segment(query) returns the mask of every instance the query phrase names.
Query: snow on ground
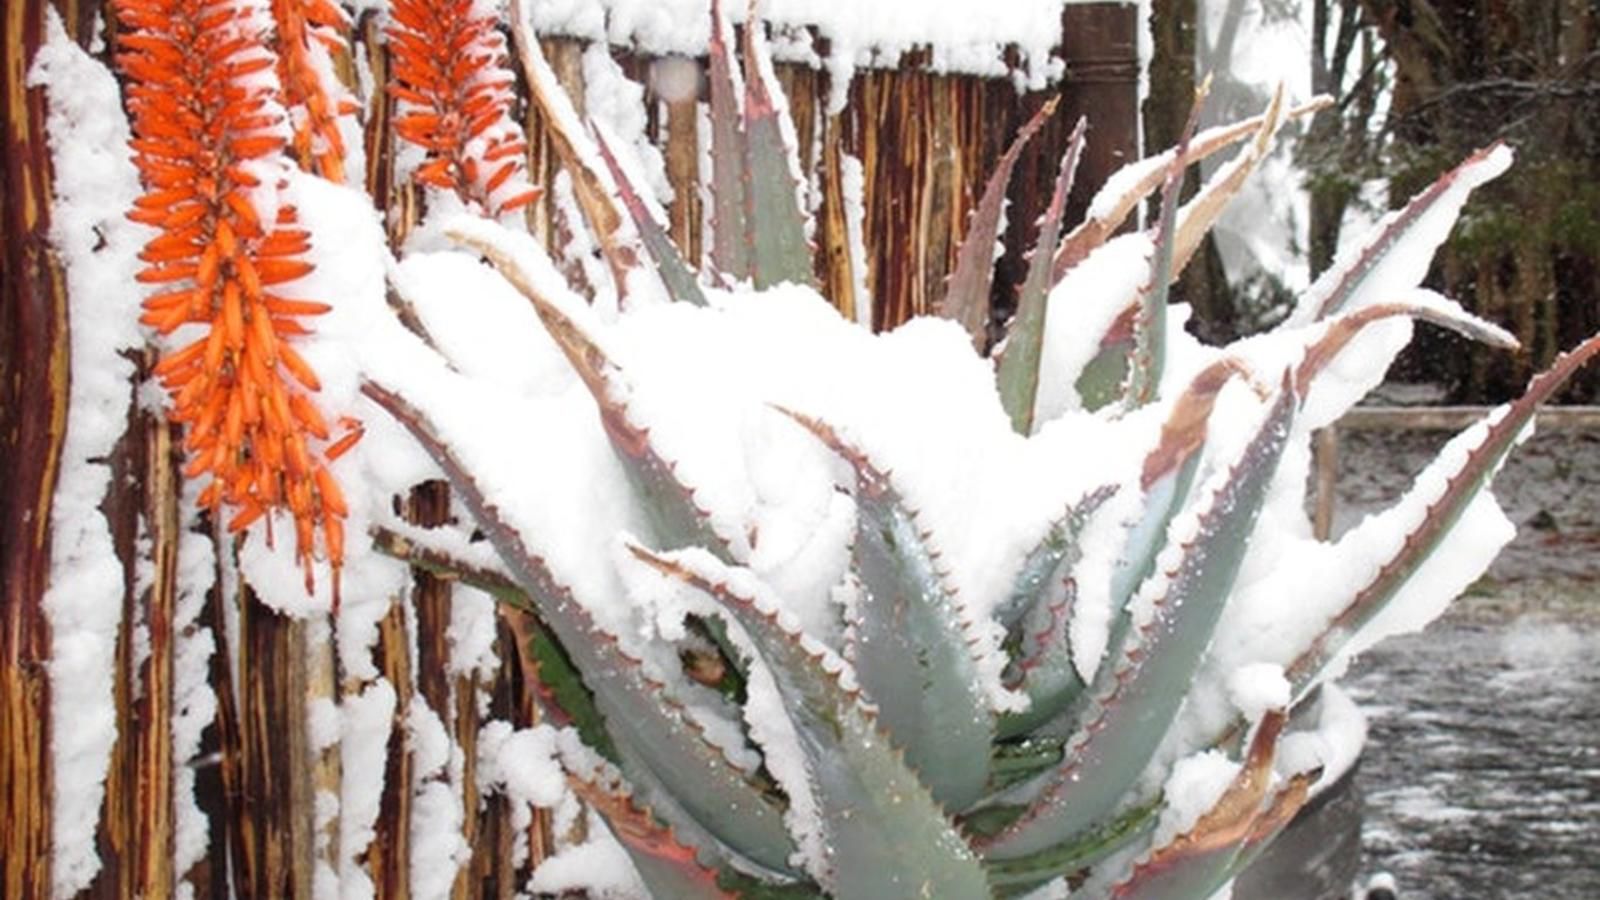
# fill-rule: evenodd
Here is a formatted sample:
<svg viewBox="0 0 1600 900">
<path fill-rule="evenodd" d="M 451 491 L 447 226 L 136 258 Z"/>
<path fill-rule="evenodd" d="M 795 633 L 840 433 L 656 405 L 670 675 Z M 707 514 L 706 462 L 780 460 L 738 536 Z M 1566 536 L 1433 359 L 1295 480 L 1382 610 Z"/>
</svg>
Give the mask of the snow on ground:
<svg viewBox="0 0 1600 900">
<path fill-rule="evenodd" d="M 1514 586 L 1458 602 L 1458 608 L 1424 634 L 1401 637 L 1375 649 L 1358 663 L 1346 685 L 1368 707 L 1372 728 L 1360 775 L 1368 811 L 1363 831 L 1364 871 L 1391 871 L 1406 900 L 1535 896 L 1552 900 L 1600 897 L 1600 875 L 1593 849 L 1600 836 L 1600 796 L 1594 791 L 1600 760 L 1593 736 L 1600 731 L 1600 616 L 1593 583 L 1545 581 Z"/>
</svg>

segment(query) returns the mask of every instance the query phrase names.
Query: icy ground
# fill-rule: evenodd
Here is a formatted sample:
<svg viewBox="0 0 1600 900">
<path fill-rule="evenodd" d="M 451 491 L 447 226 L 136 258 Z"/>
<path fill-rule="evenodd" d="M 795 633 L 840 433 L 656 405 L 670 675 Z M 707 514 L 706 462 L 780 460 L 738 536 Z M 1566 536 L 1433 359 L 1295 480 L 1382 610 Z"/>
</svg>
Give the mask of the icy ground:
<svg viewBox="0 0 1600 900">
<path fill-rule="evenodd" d="M 1546 432 L 1523 446 L 1497 481 L 1497 492 L 1520 531 L 1484 580 L 1425 633 L 1389 640 L 1360 660 L 1344 683 L 1368 711 L 1372 726 L 1360 777 L 1367 796 L 1363 872 L 1392 871 L 1406 900 L 1533 897 L 1556 900 L 1600 897 L 1600 536 L 1600 435 Z M 1340 496 L 1336 532 L 1392 500 L 1445 437 L 1442 433 L 1361 433 L 1341 435 Z"/>
</svg>

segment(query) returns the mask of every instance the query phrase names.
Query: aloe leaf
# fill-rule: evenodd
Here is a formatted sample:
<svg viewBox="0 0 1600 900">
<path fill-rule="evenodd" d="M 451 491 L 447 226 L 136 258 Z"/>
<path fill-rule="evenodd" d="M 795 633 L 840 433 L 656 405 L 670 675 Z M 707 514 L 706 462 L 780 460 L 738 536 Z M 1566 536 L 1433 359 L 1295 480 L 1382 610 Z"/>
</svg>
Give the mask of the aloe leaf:
<svg viewBox="0 0 1600 900">
<path fill-rule="evenodd" d="M 746 219 L 747 154 L 742 103 L 745 92 L 741 72 L 732 55 L 733 31 L 719 0 L 712 0 L 708 64 L 710 103 L 712 179 L 711 188 L 713 204 L 711 259 L 716 269 L 729 278 L 740 280 L 750 277 L 749 230 Z"/>
<path fill-rule="evenodd" d="M 1076 376 L 1074 387 L 1085 410 L 1093 412 L 1123 401 L 1129 379 L 1129 361 L 1134 349 L 1134 324 L 1139 312 L 1139 305 L 1133 304 L 1123 314 L 1114 319 L 1111 326 L 1102 337 L 1099 350 Z"/>
<path fill-rule="evenodd" d="M 450 445 L 422 412 L 383 386 L 368 382 L 361 390 L 407 428 L 442 469 L 531 602 L 539 618 L 553 634 L 587 683 L 614 742 L 624 771 L 649 804 L 678 830 L 679 834 L 704 851 L 780 878 L 791 872 L 787 861 L 795 848 L 784 826 L 782 805 L 750 783 L 704 733 L 666 686 L 648 676 L 639 662 L 624 652 L 614 636 L 604 631 L 500 513 Z"/>
<path fill-rule="evenodd" d="M 1111 175 L 1091 202 L 1085 221 L 1070 232 L 1057 251 L 1052 269 L 1052 284 L 1059 283 L 1068 271 L 1086 258 L 1120 229 L 1131 213 L 1155 190 L 1163 184 L 1166 173 L 1175 162 L 1186 168 L 1257 132 L 1264 117 L 1257 116 L 1229 125 L 1216 127 L 1196 135 L 1185 150 L 1174 148 L 1129 164 Z M 1331 105 L 1332 98 L 1320 96 L 1304 104 L 1290 109 L 1285 117 L 1293 119 L 1312 114 Z"/>
<path fill-rule="evenodd" d="M 1045 539 L 1030 555 L 1011 597 L 996 610 L 994 617 L 1010 630 L 1017 648 L 1007 672 L 1008 686 L 1029 698 L 1027 710 L 1000 715 L 997 733 L 1002 740 L 1031 732 L 1039 725 L 1058 716 L 1086 685 L 1074 664 L 1067 632 L 1078 587 L 1071 572 L 1082 556 L 1076 540 L 1089 518 L 1115 491 L 1109 487 L 1090 493 L 1051 528 Z M 1020 616 L 1009 615 L 1012 608 L 1021 608 Z"/>
<path fill-rule="evenodd" d="M 1025 436 L 1032 433 L 1034 412 L 1038 389 L 1051 260 L 1060 235 L 1061 219 L 1082 150 L 1087 118 L 1080 117 L 1070 137 L 1068 147 L 1063 156 L 1050 203 L 1040 224 L 1038 240 L 1031 257 L 1028 272 L 1019 291 L 1017 312 L 1010 329 L 998 370 L 998 385 L 1001 401 L 1015 431 Z"/>
<path fill-rule="evenodd" d="M 1287 785 L 1274 794 L 1265 811 L 1257 818 L 1243 844 L 1240 855 L 1235 861 L 1234 872 L 1241 872 L 1255 861 L 1275 838 L 1289 826 L 1310 798 L 1311 789 L 1322 777 L 1323 769 L 1319 767 L 1293 775 Z"/>
<path fill-rule="evenodd" d="M 1510 165 L 1512 153 L 1501 141 L 1477 152 L 1411 199 L 1405 207 L 1388 215 L 1369 240 L 1351 253 L 1343 254 L 1317 279 L 1302 297 L 1290 321 L 1295 324 L 1305 324 L 1345 310 L 1357 295 L 1372 284 L 1383 286 L 1382 272 L 1391 265 L 1414 269 L 1403 277 L 1401 287 L 1412 287 L 1422 279 L 1433 251 L 1448 237 L 1449 228 L 1472 189 L 1502 173 Z M 1431 221 L 1431 227 L 1421 227 Z"/>
<path fill-rule="evenodd" d="M 746 570 L 730 569 L 702 551 L 692 550 L 663 555 L 632 545 L 630 551 L 643 561 L 711 596 L 743 627 L 771 671 L 807 760 L 807 771 L 823 823 L 830 875 L 826 886 L 834 897 L 882 900 L 936 896 L 977 898 L 991 895 L 980 863 L 924 784 L 917 778 L 863 701 L 843 660 L 795 628 L 769 592 Z"/>
<path fill-rule="evenodd" d="M 454 542 L 438 537 L 436 529 L 425 529 L 407 526 L 404 531 L 375 525 L 369 532 L 374 548 L 383 554 L 429 572 L 439 577 L 477 588 L 497 597 L 521 598 L 522 590 L 500 564 L 468 558 Z"/>
<path fill-rule="evenodd" d="M 1000 896 L 1012 896 L 1025 893 L 1055 878 L 1080 872 L 1098 863 L 1151 833 L 1157 825 L 1163 801 L 1159 796 L 1125 812 L 1071 840 L 1030 855 L 1006 860 L 987 860 L 985 864 L 992 884 Z"/>
<path fill-rule="evenodd" d="M 1089 519 L 1116 491 L 1116 486 L 1106 485 L 1087 493 L 1051 524 L 1039 541 L 1028 553 L 1014 580 L 1011 592 L 995 606 L 992 616 L 1004 627 L 1009 630 L 1016 626 L 1031 608 L 1038 604 L 1051 586 L 1069 572 L 1080 556 L 1078 538 Z"/>
<path fill-rule="evenodd" d="M 521 592 L 505 601 L 516 609 L 503 617 L 511 629 L 526 663 L 531 663 L 537 678 L 536 693 L 545 713 L 557 713 L 551 717 L 552 724 L 572 726 L 586 745 L 614 764 L 620 764 L 620 755 L 605 726 L 605 720 L 581 673 L 570 656 L 548 629 L 539 624 L 537 607 Z"/>
<path fill-rule="evenodd" d="M 707 302 L 694 273 L 689 267 L 664 229 L 651 212 L 618 162 L 603 134 L 597 130 L 595 136 L 598 152 L 605 163 L 617 187 L 622 204 L 629 214 L 645 248 L 656 265 L 657 272 L 673 300 L 706 307 Z"/>
<path fill-rule="evenodd" d="M 1195 197 L 1180 210 L 1172 270 L 1174 276 L 1181 271 L 1200 246 L 1206 234 L 1241 188 L 1250 174 L 1269 151 L 1272 140 L 1282 122 L 1284 88 L 1281 82 L 1262 116 L 1253 141 L 1237 156 L 1216 172 Z"/>
<path fill-rule="evenodd" d="M 559 160 L 571 177 L 576 200 L 595 237 L 613 277 L 619 296 L 625 296 L 627 274 L 638 266 L 637 250 L 622 234 L 623 215 L 613 200 L 607 178 L 592 164 L 598 154 L 565 92 L 559 84 L 525 18 L 519 13 L 511 16 L 516 48 L 532 105 L 539 109 L 547 125 L 545 132 Z"/>
<path fill-rule="evenodd" d="M 998 162 L 968 223 L 968 229 L 959 247 L 955 268 L 948 281 L 946 294 L 937 307 L 938 315 L 956 321 L 972 336 L 975 347 L 981 350 L 986 341 L 995 261 L 995 246 L 1000 234 L 1002 215 L 1009 181 L 1023 149 L 1055 111 L 1060 100 L 1056 97 L 1048 101 L 1022 128 Z"/>
<path fill-rule="evenodd" d="M 801 200 L 802 184 L 798 148 L 779 107 L 783 104 L 781 88 L 772 72 L 770 55 L 766 47 L 762 20 L 752 15 L 745 26 L 746 89 L 744 111 L 746 178 L 746 222 L 751 246 L 750 272 L 756 288 L 765 288 L 786 282 L 809 286 L 814 284 L 812 251 L 806 236 L 807 216 Z"/>
<path fill-rule="evenodd" d="M 1439 547 L 1475 497 L 1487 485 L 1541 405 L 1577 371 L 1600 352 L 1600 334 L 1559 357 L 1551 368 L 1535 377 L 1521 398 L 1489 415 L 1483 437 L 1467 453 L 1465 461 L 1449 475 L 1441 492 L 1429 505 L 1422 523 L 1406 535 L 1398 551 L 1382 564 L 1374 578 L 1358 592 L 1286 670 L 1297 697 L 1311 688 L 1324 668 L 1354 636 L 1394 599 L 1427 558 Z"/>
<path fill-rule="evenodd" d="M 1056 718 L 1086 686 L 1074 664 L 1070 648 L 1068 629 L 1077 595 L 1076 581 L 1070 576 L 1063 576 L 1060 591 L 1049 600 L 1031 608 L 1021 624 L 1016 653 L 1007 670 L 1007 687 L 1026 696 L 1029 702 L 1026 710 L 1002 714 L 997 725 L 997 733 L 1001 740 L 1030 733 L 1040 725 Z"/>
<path fill-rule="evenodd" d="M 580 325 L 534 287 L 533 282 L 510 255 L 490 241 L 474 235 L 454 234 L 455 239 L 471 247 L 490 261 L 509 283 L 532 303 L 539 318 L 595 400 L 604 430 L 649 518 L 655 538 L 666 546 L 702 545 L 726 554 L 730 543 L 716 531 L 707 512 L 697 504 L 693 489 L 678 480 L 672 464 L 660 455 L 650 441 L 648 431 L 631 422 L 626 404 L 615 399 L 622 370 Z"/>
<path fill-rule="evenodd" d="M 624 848 L 653 900 L 736 900 L 737 895 L 724 890 L 718 885 L 716 872 L 700 863 L 695 849 L 680 842 L 670 827 L 662 824 L 637 803 L 624 785 L 611 780 L 601 781 L 602 775 L 598 772 L 587 777 L 569 774 L 568 783 L 575 794 L 604 819 L 613 835 Z"/>
<path fill-rule="evenodd" d="M 1307 349 L 1297 372 L 1296 382 L 1307 387 L 1345 347 L 1371 323 L 1394 317 L 1406 316 L 1446 328 L 1472 340 L 1503 349 L 1513 350 L 1521 346 L 1516 338 L 1500 327 L 1472 315 L 1451 301 L 1431 291 L 1419 290 L 1412 293 L 1409 299 L 1366 306 L 1333 319 L 1322 336 Z"/>
<path fill-rule="evenodd" d="M 1111 575 L 1110 598 L 1114 614 L 1107 640 L 1108 652 L 1116 653 L 1128 635 L 1130 603 L 1136 589 L 1154 573 L 1157 557 L 1165 543 L 1170 525 L 1189 496 L 1198 470 L 1210 416 L 1221 391 L 1235 376 L 1249 376 L 1243 367 L 1233 359 L 1223 358 L 1199 372 L 1173 405 L 1155 447 L 1147 454 L 1140 472 L 1139 488 L 1143 495 L 1142 516 L 1128 532 L 1125 547 Z"/>
<path fill-rule="evenodd" d="M 1040 736 L 1030 736 L 1026 739 L 1013 743 L 1003 743 L 995 746 L 990 765 L 991 777 L 990 792 L 996 793 L 1013 784 L 1026 780 L 1059 764 L 1062 758 L 1064 743 L 1062 739 Z M 963 816 L 963 827 L 970 827 L 969 822 L 979 811 Z"/>
<path fill-rule="evenodd" d="M 882 723 L 939 801 L 950 809 L 960 810 L 981 797 L 988 778 L 987 764 L 995 727 L 960 606 L 937 565 L 937 555 L 887 475 L 825 424 L 794 413 L 787 413 L 850 463 L 856 474 L 857 531 L 852 549 L 852 567 L 863 587 L 853 628 L 852 657 L 867 695 L 878 705 Z"/>
<path fill-rule="evenodd" d="M 1237 870 L 1240 857 L 1263 811 L 1262 805 L 1268 794 L 1277 744 L 1287 718 L 1285 712 L 1277 709 L 1265 715 L 1257 729 L 1238 773 L 1213 806 L 1190 827 L 1134 866 L 1132 872 L 1114 886 L 1111 897 L 1168 900 L 1212 896 Z"/>
<path fill-rule="evenodd" d="M 546 629 L 537 625 L 537 609 L 524 591 L 500 565 L 488 566 L 459 554 L 447 542 L 438 540 L 436 529 L 412 529 L 405 533 L 377 526 L 370 531 L 375 550 L 441 577 L 486 591 L 501 604 L 503 617 L 513 632 L 519 654 L 525 654 L 537 673 L 537 684 L 533 685 L 543 710 L 557 724 L 574 726 L 587 745 L 614 763 L 618 756 L 591 695 L 570 659 Z"/>
<path fill-rule="evenodd" d="M 1216 486 L 1171 526 L 1168 549 L 1134 600 L 1132 644 L 1097 672 L 1077 731 L 1067 743 L 1063 764 L 1051 773 L 1029 812 L 993 838 L 985 839 L 979 848 L 990 859 L 1007 859 L 1036 853 L 1089 830 L 1117 807 L 1152 757 L 1177 712 L 1231 590 L 1263 502 L 1289 434 L 1297 399 L 1285 376 L 1285 386 L 1260 427 L 1232 466 L 1213 479 Z"/>
<path fill-rule="evenodd" d="M 1153 243 L 1154 251 L 1148 281 L 1140 291 L 1139 311 L 1134 323 L 1134 346 L 1128 362 L 1128 384 L 1123 397 L 1125 406 L 1132 409 L 1144 406 L 1156 399 L 1165 366 L 1165 344 L 1167 328 L 1167 303 L 1174 272 L 1174 255 L 1177 242 L 1176 227 L 1179 198 L 1186 168 L 1182 163 L 1194 133 L 1209 85 L 1209 79 L 1198 92 L 1173 161 L 1167 171 L 1162 193 L 1160 217 Z"/>
</svg>

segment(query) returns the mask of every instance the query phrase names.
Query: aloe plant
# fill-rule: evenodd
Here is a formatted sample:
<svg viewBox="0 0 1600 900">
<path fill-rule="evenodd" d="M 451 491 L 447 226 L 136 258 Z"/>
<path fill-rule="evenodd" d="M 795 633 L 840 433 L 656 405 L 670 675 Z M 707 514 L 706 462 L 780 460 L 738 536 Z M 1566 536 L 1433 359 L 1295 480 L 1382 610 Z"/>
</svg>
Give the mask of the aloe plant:
<svg viewBox="0 0 1600 900">
<path fill-rule="evenodd" d="M 562 107 L 534 40 L 517 35 L 529 82 L 552 123 L 626 304 L 614 315 L 587 307 L 531 241 L 483 220 L 458 220 L 450 233 L 531 303 L 549 338 L 530 336 L 529 355 L 560 355 L 572 375 L 543 395 L 513 389 L 420 344 L 400 364 L 373 366 L 365 391 L 412 433 L 450 479 L 496 561 L 460 554 L 468 536 L 379 535 L 379 547 L 480 584 L 532 616 L 542 695 L 601 755 L 572 765 L 572 789 L 606 819 L 653 897 L 975 898 L 1018 895 L 1063 878 L 1086 896 L 1208 898 L 1273 839 L 1320 784 L 1320 759 L 1278 751 L 1296 736 L 1337 727 L 1297 713 L 1302 700 L 1355 650 L 1399 625 L 1416 626 L 1484 565 L 1500 519 L 1485 486 L 1542 399 L 1600 349 L 1593 338 L 1535 381 L 1527 396 L 1461 437 L 1393 510 L 1333 543 L 1312 539 L 1302 507 L 1310 438 L 1375 385 L 1417 318 L 1508 348 L 1513 339 L 1415 284 L 1469 188 L 1509 165 L 1510 150 L 1492 147 L 1451 173 L 1315 286 L 1286 326 L 1223 348 L 1198 346 L 1165 303 L 1166 288 L 1288 116 L 1279 97 L 1259 120 L 1189 136 L 1178 150 L 1136 163 L 1102 190 L 1084 224 L 1062 235 L 1061 213 L 1085 130 L 1076 131 L 1040 232 L 1015 323 L 992 361 L 981 356 L 992 248 L 1014 148 L 984 194 L 939 319 L 874 337 L 838 317 L 813 288 L 795 152 L 757 26 L 746 29 L 744 66 L 733 56 L 733 32 L 714 6 L 711 78 L 715 229 L 711 259 L 697 267 L 670 242 L 611 145 Z M 1185 206 L 1172 188 L 1197 159 L 1247 137 L 1253 140 Z M 1164 182 L 1163 212 L 1152 230 L 1110 237 L 1143 198 Z M 946 392 L 917 407 L 907 387 Z M 538 435 L 531 446 L 510 446 L 511 433 Z"/>
</svg>

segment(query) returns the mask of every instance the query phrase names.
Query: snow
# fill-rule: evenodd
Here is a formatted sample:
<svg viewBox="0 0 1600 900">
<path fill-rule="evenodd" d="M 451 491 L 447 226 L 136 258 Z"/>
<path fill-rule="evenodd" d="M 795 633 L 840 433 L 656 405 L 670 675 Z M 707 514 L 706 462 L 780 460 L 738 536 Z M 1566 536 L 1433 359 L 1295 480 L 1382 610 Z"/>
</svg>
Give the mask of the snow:
<svg viewBox="0 0 1600 900">
<path fill-rule="evenodd" d="M 340 744 L 340 764 L 343 775 L 339 805 L 339 890 L 343 898 L 369 898 L 375 895 L 375 886 L 361 861 L 376 834 L 376 821 L 381 807 L 388 742 L 396 712 L 397 698 L 395 688 L 388 680 L 380 678 L 365 687 L 359 694 L 347 695 L 341 707 L 342 729 Z"/>
<path fill-rule="evenodd" d="M 1163 790 L 1164 807 L 1150 843 L 1159 848 L 1192 828 L 1200 818 L 1214 807 L 1240 770 L 1240 764 L 1220 751 L 1210 750 L 1181 759 L 1172 768 Z"/>
<path fill-rule="evenodd" d="M 204 858 L 209 847 L 210 820 L 198 806 L 194 785 L 202 735 L 215 719 L 218 703 L 209 681 L 210 660 L 216 649 L 216 636 L 210 628 L 201 628 L 196 623 L 208 599 L 208 594 L 216 585 L 215 545 L 210 537 L 198 534 L 186 527 L 178 547 L 177 604 L 173 616 L 174 646 L 172 676 L 173 693 L 172 748 L 174 778 L 173 791 L 175 821 L 173 847 L 174 869 L 181 877 Z M 195 509 L 193 495 L 183 497 L 182 509 Z M 191 483 L 189 493 L 198 494 L 198 488 Z"/>
<path fill-rule="evenodd" d="M 114 76 L 68 38 L 54 8 L 48 12 L 48 38 L 38 51 L 27 82 L 47 87 L 49 140 L 55 169 L 74 176 L 55 180 L 50 238 L 66 267 L 70 351 L 69 407 L 52 512 L 49 583 L 43 602 L 53 635 L 50 667 L 54 782 L 52 888 L 56 896 L 72 896 L 87 886 L 101 867 L 95 838 L 111 751 L 117 737 L 113 682 L 124 597 L 123 570 L 99 504 L 111 488 L 111 469 L 106 460 L 129 424 L 133 364 L 121 354 L 144 346 L 138 326 L 140 291 L 126 275 L 137 266 L 136 252 L 155 233 L 123 217 L 141 191 L 127 148 L 129 133 Z M 195 691 L 191 663 L 201 644 L 182 646 L 184 697 Z M 180 834 L 179 860 L 192 856 L 193 834 Z M 191 709 L 197 720 L 203 719 L 202 700 L 194 694 Z M 191 804 L 179 806 L 180 827 L 187 826 Z M 189 750 L 190 732 L 180 734 Z"/>
<path fill-rule="evenodd" d="M 413 895 L 422 898 L 449 898 L 458 871 L 470 860 L 471 850 L 462 833 L 462 797 L 447 776 L 453 754 L 460 754 L 437 714 L 420 695 L 413 695 L 407 719 L 408 747 L 413 755 L 415 788 L 411 824 L 412 850 L 410 860 L 411 888 Z"/>
<path fill-rule="evenodd" d="M 1014 75 L 1026 89 L 1039 90 L 1062 76 L 1062 64 L 1051 53 L 1060 40 L 1062 0 L 1014 0 L 989 6 L 978 16 L 958 0 L 931 4 L 924 0 L 881 0 L 871 3 L 854 3 L 843 0 L 764 0 L 760 15 L 774 30 L 775 57 L 782 60 L 825 65 L 834 76 L 836 96 L 854 68 L 895 68 L 906 53 L 921 46 L 931 49 L 930 71 L 942 73 L 969 73 L 995 77 Z M 708 0 L 535 0 L 527 5 L 527 17 L 538 34 L 568 36 L 633 48 L 650 55 L 704 56 L 709 38 L 710 20 Z M 730 20 L 741 23 L 747 18 L 744 4 L 731 0 L 722 4 Z M 819 60 L 807 31 L 812 30 L 831 47 L 829 59 Z M 1015 74 L 1005 60 L 1006 50 L 1015 47 L 1021 62 Z"/>
<path fill-rule="evenodd" d="M 862 162 L 856 157 L 841 150 L 841 193 L 845 208 L 845 216 L 851 265 L 852 287 L 857 323 L 869 329 L 873 326 L 873 302 L 868 280 L 870 260 L 866 250 L 864 234 L 865 212 L 865 177 Z"/>
<path fill-rule="evenodd" d="M 1230 698 L 1236 709 L 1249 720 L 1258 720 L 1269 711 L 1288 709 L 1291 698 L 1290 686 L 1281 667 L 1270 663 L 1251 663 L 1236 669 L 1228 683 Z"/>
</svg>

